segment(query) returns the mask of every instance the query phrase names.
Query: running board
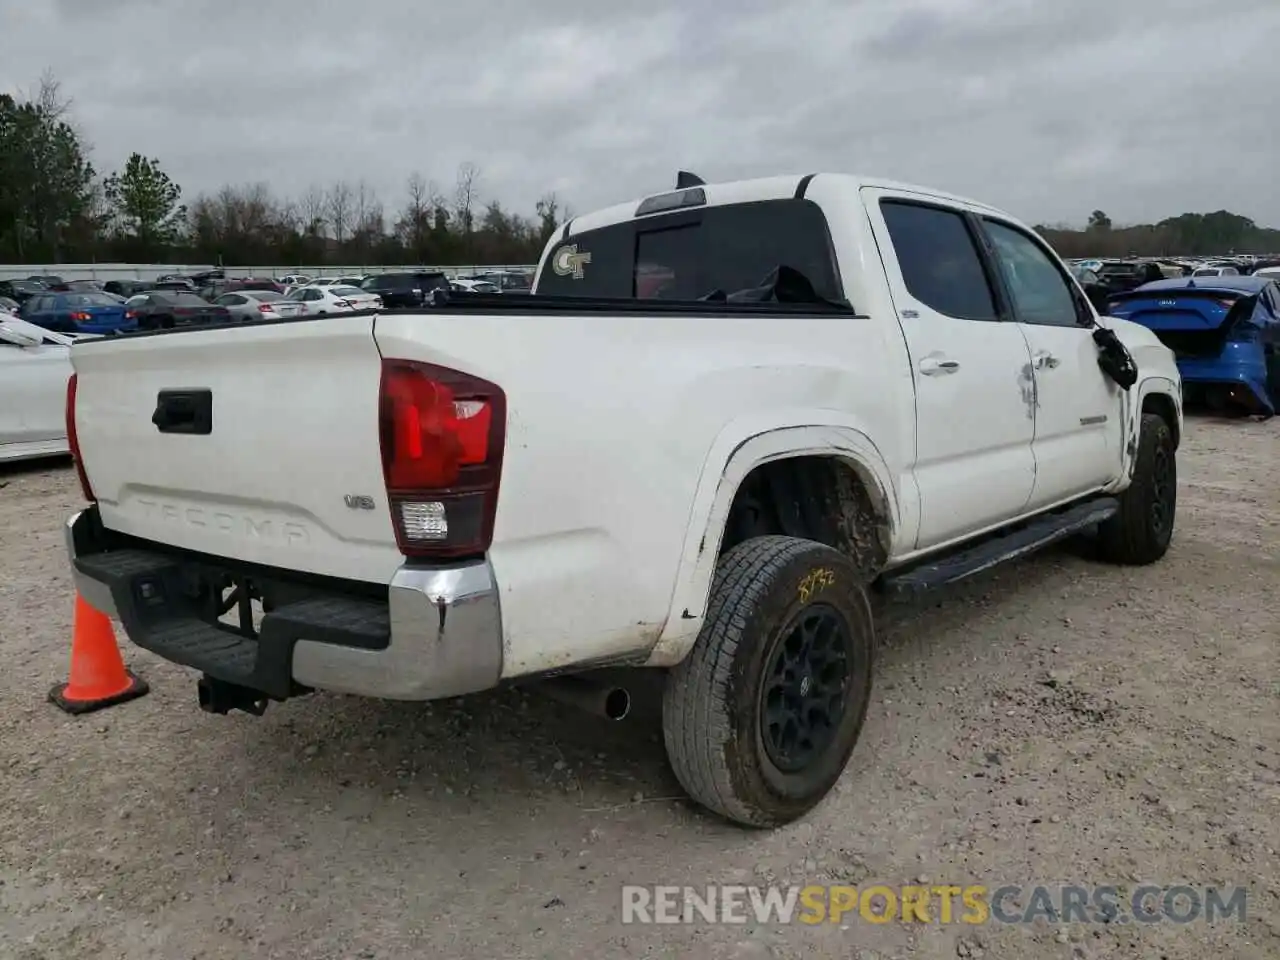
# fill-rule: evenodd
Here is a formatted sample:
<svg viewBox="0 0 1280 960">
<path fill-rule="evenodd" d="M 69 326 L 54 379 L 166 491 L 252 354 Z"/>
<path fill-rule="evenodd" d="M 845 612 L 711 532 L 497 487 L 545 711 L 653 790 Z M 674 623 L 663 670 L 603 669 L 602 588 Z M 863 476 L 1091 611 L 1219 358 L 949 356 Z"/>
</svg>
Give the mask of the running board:
<svg viewBox="0 0 1280 960">
<path fill-rule="evenodd" d="M 887 574 L 883 580 L 884 591 L 893 594 L 916 593 L 954 583 L 994 567 L 1001 563 L 1027 555 L 1080 532 L 1115 515 L 1119 509 L 1119 500 L 1108 497 L 1089 501 L 1060 512 L 1039 517 L 1023 526 L 958 552 L 921 564 L 903 572 Z"/>
</svg>

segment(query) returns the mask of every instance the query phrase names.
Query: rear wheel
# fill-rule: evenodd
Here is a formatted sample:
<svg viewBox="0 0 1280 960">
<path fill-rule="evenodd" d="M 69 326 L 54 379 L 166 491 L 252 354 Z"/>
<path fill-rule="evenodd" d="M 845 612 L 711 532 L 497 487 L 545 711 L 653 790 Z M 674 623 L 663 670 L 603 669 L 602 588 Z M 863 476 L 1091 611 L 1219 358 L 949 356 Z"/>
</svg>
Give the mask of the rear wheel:
<svg viewBox="0 0 1280 960">
<path fill-rule="evenodd" d="M 1130 565 L 1148 565 L 1164 557 L 1171 540 L 1175 521 L 1177 488 L 1175 447 L 1171 429 L 1163 418 L 1155 414 L 1142 414 L 1137 456 L 1130 485 L 1120 497 L 1121 511 L 1100 525 L 1099 542 L 1103 557 L 1113 562 Z"/>
<path fill-rule="evenodd" d="M 870 696 L 875 642 L 871 615 L 859 571 L 845 554 L 817 542 L 782 536 L 765 536 L 743 541 L 719 559 L 704 625 L 690 654 L 670 672 L 664 696 L 663 723 L 667 753 L 677 778 L 694 800 L 720 815 L 747 826 L 772 827 L 795 820 L 817 805 L 838 781 L 861 732 Z"/>
</svg>

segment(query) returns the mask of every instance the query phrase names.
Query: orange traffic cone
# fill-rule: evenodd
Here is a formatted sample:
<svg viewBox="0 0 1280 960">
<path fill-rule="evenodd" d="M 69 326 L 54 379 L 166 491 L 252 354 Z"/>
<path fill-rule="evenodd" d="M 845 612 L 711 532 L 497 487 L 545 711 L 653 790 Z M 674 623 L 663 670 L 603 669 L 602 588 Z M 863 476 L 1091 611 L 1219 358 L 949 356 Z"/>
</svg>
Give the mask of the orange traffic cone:
<svg viewBox="0 0 1280 960">
<path fill-rule="evenodd" d="M 110 619 L 104 614 L 91 606 L 77 593 L 75 606 L 69 683 L 56 685 L 49 693 L 49 700 L 69 714 L 82 714 L 123 702 L 145 695 L 150 690 L 146 682 L 125 668 Z"/>
</svg>

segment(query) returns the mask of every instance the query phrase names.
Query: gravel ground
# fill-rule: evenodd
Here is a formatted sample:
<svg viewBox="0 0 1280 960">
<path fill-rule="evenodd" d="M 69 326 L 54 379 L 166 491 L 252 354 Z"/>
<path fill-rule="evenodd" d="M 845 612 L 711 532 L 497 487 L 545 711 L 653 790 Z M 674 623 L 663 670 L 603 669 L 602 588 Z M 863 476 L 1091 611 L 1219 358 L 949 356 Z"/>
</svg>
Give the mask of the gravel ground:
<svg viewBox="0 0 1280 960">
<path fill-rule="evenodd" d="M 1149 569 L 1116 569 L 1093 562 L 1076 546 L 1011 565 L 921 606 L 887 609 L 875 697 L 862 741 L 837 792 L 803 822 L 772 833 L 744 832 L 708 818 L 684 801 L 664 761 L 651 687 L 628 720 L 611 725 L 516 691 L 423 706 L 320 695 L 273 706 L 264 718 L 207 716 L 197 710 L 193 676 L 125 643 L 126 661 L 153 684 L 148 698 L 86 717 L 70 719 L 45 702 L 47 687 L 66 676 L 72 598 L 59 523 L 79 502 L 74 476 L 63 463 L 0 471 L 0 865 L 0 956 L 22 960 L 186 958 L 662 957 L 733 958 L 1278 958 L 1280 949 L 1280 422 L 1190 420 L 1180 460 L 1180 521 L 1169 557 Z M 1248 886 L 1247 919 L 1192 924 L 874 925 L 854 917 L 839 925 L 622 925 L 620 889 L 624 883 L 915 883 L 1188 885 Z"/>
</svg>

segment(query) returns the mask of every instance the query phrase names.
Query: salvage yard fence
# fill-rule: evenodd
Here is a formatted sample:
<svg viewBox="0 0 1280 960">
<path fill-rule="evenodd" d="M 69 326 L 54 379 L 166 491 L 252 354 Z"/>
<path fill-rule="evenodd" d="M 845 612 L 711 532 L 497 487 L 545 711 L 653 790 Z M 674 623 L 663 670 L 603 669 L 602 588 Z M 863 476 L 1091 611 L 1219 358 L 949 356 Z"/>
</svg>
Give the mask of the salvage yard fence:
<svg viewBox="0 0 1280 960">
<path fill-rule="evenodd" d="M 162 275 L 171 274 L 187 275 L 221 268 L 231 277 L 276 277 L 297 274 L 313 277 L 334 277 L 421 269 L 444 272 L 447 276 L 454 277 L 490 272 L 520 272 L 532 274 L 536 268 L 534 264 L 511 265 L 338 265 L 257 266 L 194 264 L 144 264 L 122 263 L 62 264 L 0 264 L 0 280 L 24 279 L 34 275 L 55 275 L 67 280 L 153 280 Z"/>
</svg>

